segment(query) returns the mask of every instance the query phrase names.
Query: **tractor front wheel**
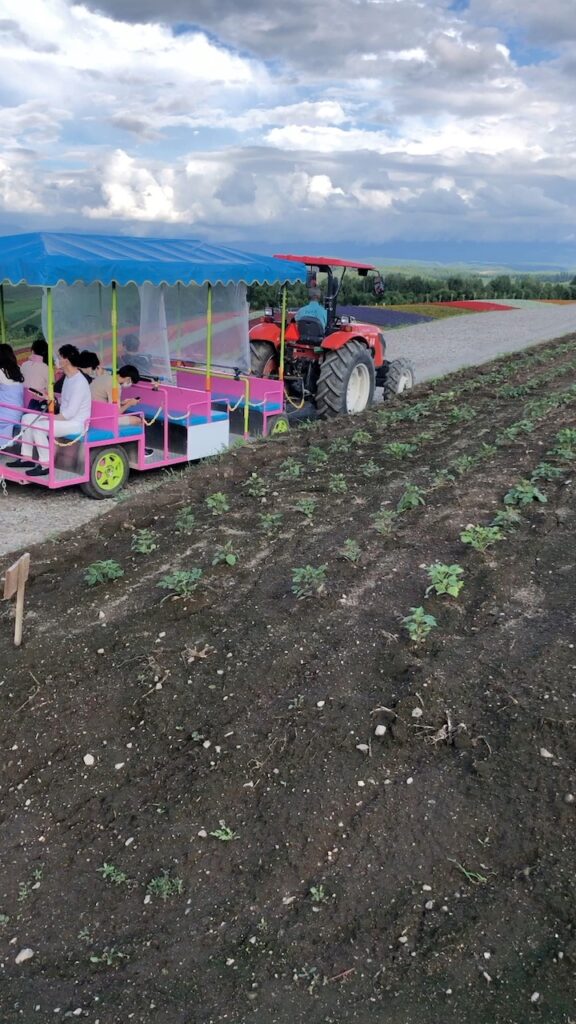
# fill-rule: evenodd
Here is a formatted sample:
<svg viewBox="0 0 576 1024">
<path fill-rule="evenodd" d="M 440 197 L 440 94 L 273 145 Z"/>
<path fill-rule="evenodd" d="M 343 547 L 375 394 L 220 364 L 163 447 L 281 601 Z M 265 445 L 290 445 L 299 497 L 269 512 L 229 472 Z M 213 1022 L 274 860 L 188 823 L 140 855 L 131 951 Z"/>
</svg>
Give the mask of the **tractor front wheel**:
<svg viewBox="0 0 576 1024">
<path fill-rule="evenodd" d="M 413 364 L 409 361 L 405 359 L 399 359 L 387 363 L 383 381 L 383 399 L 387 400 L 412 389 L 415 382 L 415 370 Z"/>
<path fill-rule="evenodd" d="M 372 402 L 375 385 L 375 373 L 373 360 L 369 351 L 361 341 L 354 339 L 341 348 L 328 352 L 321 367 L 316 394 L 316 406 L 320 418 L 329 418 L 344 414 L 356 414 L 364 411 Z"/>
<path fill-rule="evenodd" d="M 276 350 L 272 344 L 262 341 L 250 341 L 251 365 L 251 372 L 254 376 L 261 377 L 270 377 L 278 372 L 278 358 Z"/>
</svg>

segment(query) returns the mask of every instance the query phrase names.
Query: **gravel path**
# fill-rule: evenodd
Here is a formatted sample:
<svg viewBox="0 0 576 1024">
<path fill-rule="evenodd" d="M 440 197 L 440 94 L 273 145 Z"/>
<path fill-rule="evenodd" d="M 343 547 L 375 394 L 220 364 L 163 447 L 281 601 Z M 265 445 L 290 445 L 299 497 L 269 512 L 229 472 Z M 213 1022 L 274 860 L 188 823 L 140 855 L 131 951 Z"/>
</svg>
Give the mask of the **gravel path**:
<svg viewBox="0 0 576 1024">
<path fill-rule="evenodd" d="M 416 366 L 417 381 L 421 382 L 467 366 L 485 363 L 500 355 L 516 351 L 576 331 L 576 304 L 565 306 L 542 305 L 538 308 L 518 309 L 501 312 L 486 312 L 444 319 L 425 324 L 420 324 L 385 333 L 389 358 L 394 359 L 403 356 L 411 360 Z"/>
<path fill-rule="evenodd" d="M 576 304 L 568 306 L 541 306 L 502 312 L 489 312 L 456 317 L 407 327 L 386 333 L 389 358 L 404 356 L 412 360 L 416 368 L 417 380 L 422 381 L 451 372 L 462 367 L 485 363 L 499 355 L 515 351 L 576 331 Z M 114 506 L 114 501 L 91 501 L 75 489 L 51 492 L 7 483 L 0 491 L 0 557 L 14 551 L 19 551 L 42 540 L 53 538 L 70 529 L 79 529 Z M 141 477 L 135 476 L 124 494 L 131 497 L 143 489 L 162 485 L 162 473 L 153 471 Z"/>
</svg>

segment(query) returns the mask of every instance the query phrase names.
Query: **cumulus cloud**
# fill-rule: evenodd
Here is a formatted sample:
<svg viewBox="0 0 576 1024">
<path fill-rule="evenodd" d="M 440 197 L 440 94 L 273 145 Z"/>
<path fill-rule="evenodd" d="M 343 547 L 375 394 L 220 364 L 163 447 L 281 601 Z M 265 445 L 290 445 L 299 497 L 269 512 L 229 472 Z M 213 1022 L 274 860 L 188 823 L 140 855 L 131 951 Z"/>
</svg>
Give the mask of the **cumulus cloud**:
<svg viewBox="0 0 576 1024">
<path fill-rule="evenodd" d="M 246 242 L 257 237 L 336 241 L 349 238 L 372 247 L 387 238 L 506 238 L 567 238 L 574 235 L 575 97 L 576 48 L 570 13 L 573 1 L 472 0 L 462 10 L 444 0 L 316 0 L 314 5 L 298 0 L 283 8 L 263 0 L 132 0 L 3 0 L 0 24 L 0 88 L 5 106 L 1 123 L 0 209 L 11 216 L 19 212 L 30 226 L 49 216 L 64 226 L 112 227 L 119 231 L 186 233 Z"/>
</svg>

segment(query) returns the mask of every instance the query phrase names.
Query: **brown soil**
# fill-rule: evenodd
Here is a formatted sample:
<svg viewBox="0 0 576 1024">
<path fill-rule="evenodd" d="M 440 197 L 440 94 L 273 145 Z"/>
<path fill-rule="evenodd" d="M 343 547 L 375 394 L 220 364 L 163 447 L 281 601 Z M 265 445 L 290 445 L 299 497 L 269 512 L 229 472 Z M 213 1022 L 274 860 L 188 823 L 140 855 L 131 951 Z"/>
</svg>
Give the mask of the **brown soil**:
<svg viewBox="0 0 576 1024">
<path fill-rule="evenodd" d="M 0 642 L 2 772 L 0 1021 L 50 1022 L 74 1014 L 95 1024 L 243 1024 L 377 1024 L 519 1024 L 532 1019 L 567 1024 L 576 1014 L 576 901 L 574 887 L 574 735 L 576 506 L 570 457 L 545 455 L 559 430 L 576 424 L 574 337 L 425 387 L 385 410 L 260 442 L 174 476 L 161 491 L 119 503 L 114 511 L 78 534 L 34 550 L 23 649 L 13 651 L 8 606 L 4 605 Z M 467 523 L 488 524 L 510 488 L 545 459 L 562 470 L 560 479 L 537 481 L 549 500 L 526 506 L 521 523 L 483 556 L 458 539 Z M 436 561 L 461 565 L 466 583 L 459 598 L 424 596 L 429 581 L 424 566 Z M 426 504 L 401 515 L 390 537 L 376 532 L 371 521 L 382 505 L 392 510 L 409 482 L 424 488 Z M 193 597 L 175 600 L 157 584 L 166 573 L 198 566 L 205 572 Z M 327 565 L 322 592 L 298 601 L 290 588 L 293 567 Z M 411 644 L 400 619 L 424 603 L 439 625 L 422 644 Z M 112 558 L 124 568 L 123 578 L 89 588 L 83 579 L 87 565 Z M 135 528 L 155 531 L 158 548 L 147 556 L 130 550 Z M 413 456 L 400 460 L 383 451 L 384 444 L 421 436 Z M 163 899 L 146 888 L 165 871 L 181 890 Z M 215 549 L 228 541 L 239 557 L 236 566 L 212 565 Z M 197 519 L 191 530 L 176 533 L 175 516 L 191 504 Z M 204 498 L 224 492 L 231 510 L 212 516 Z M 252 497 L 244 485 L 254 471 L 267 485 L 265 497 Z M 362 556 L 353 564 L 339 553 L 346 538 L 357 540 Z M 288 458 L 301 463 L 301 475 L 282 479 L 278 466 Z M 311 522 L 294 507 L 302 497 L 318 500 Z M 329 461 L 316 467 L 308 461 L 310 445 L 329 453 Z M 283 512 L 280 526 L 262 530 L 260 515 Z M 329 475 L 344 474 L 347 493 L 331 493 Z M 115 882 L 102 876 L 104 863 L 125 874 Z M 209 834 L 225 826 L 236 835 L 229 842 Z M 555 396 L 559 401 L 547 411 L 530 403 Z M 16 966 L 15 957 L 28 946 L 34 958 Z M 347 451 L 329 452 L 339 438 L 350 443 Z M 503 429 L 526 419 L 515 438 Z M 464 405 L 476 415 L 456 422 Z M 362 428 L 371 439 L 351 439 Z"/>
</svg>

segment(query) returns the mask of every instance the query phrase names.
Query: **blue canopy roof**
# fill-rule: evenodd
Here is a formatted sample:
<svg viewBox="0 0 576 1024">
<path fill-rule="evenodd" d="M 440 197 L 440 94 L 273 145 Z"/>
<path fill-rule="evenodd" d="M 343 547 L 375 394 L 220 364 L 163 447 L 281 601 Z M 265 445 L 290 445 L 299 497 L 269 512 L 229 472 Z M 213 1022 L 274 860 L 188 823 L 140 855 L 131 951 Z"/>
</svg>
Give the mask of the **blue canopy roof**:
<svg viewBox="0 0 576 1024">
<path fill-rule="evenodd" d="M 36 286 L 54 286 L 60 282 L 71 285 L 77 282 L 125 285 L 129 283 L 141 284 L 149 282 L 155 285 L 237 283 L 281 283 L 306 280 L 306 266 L 289 261 L 207 244 L 195 239 L 144 238 L 67 233 L 42 233 L 0 236 L 0 280 L 15 285 L 21 283 Z"/>
</svg>

